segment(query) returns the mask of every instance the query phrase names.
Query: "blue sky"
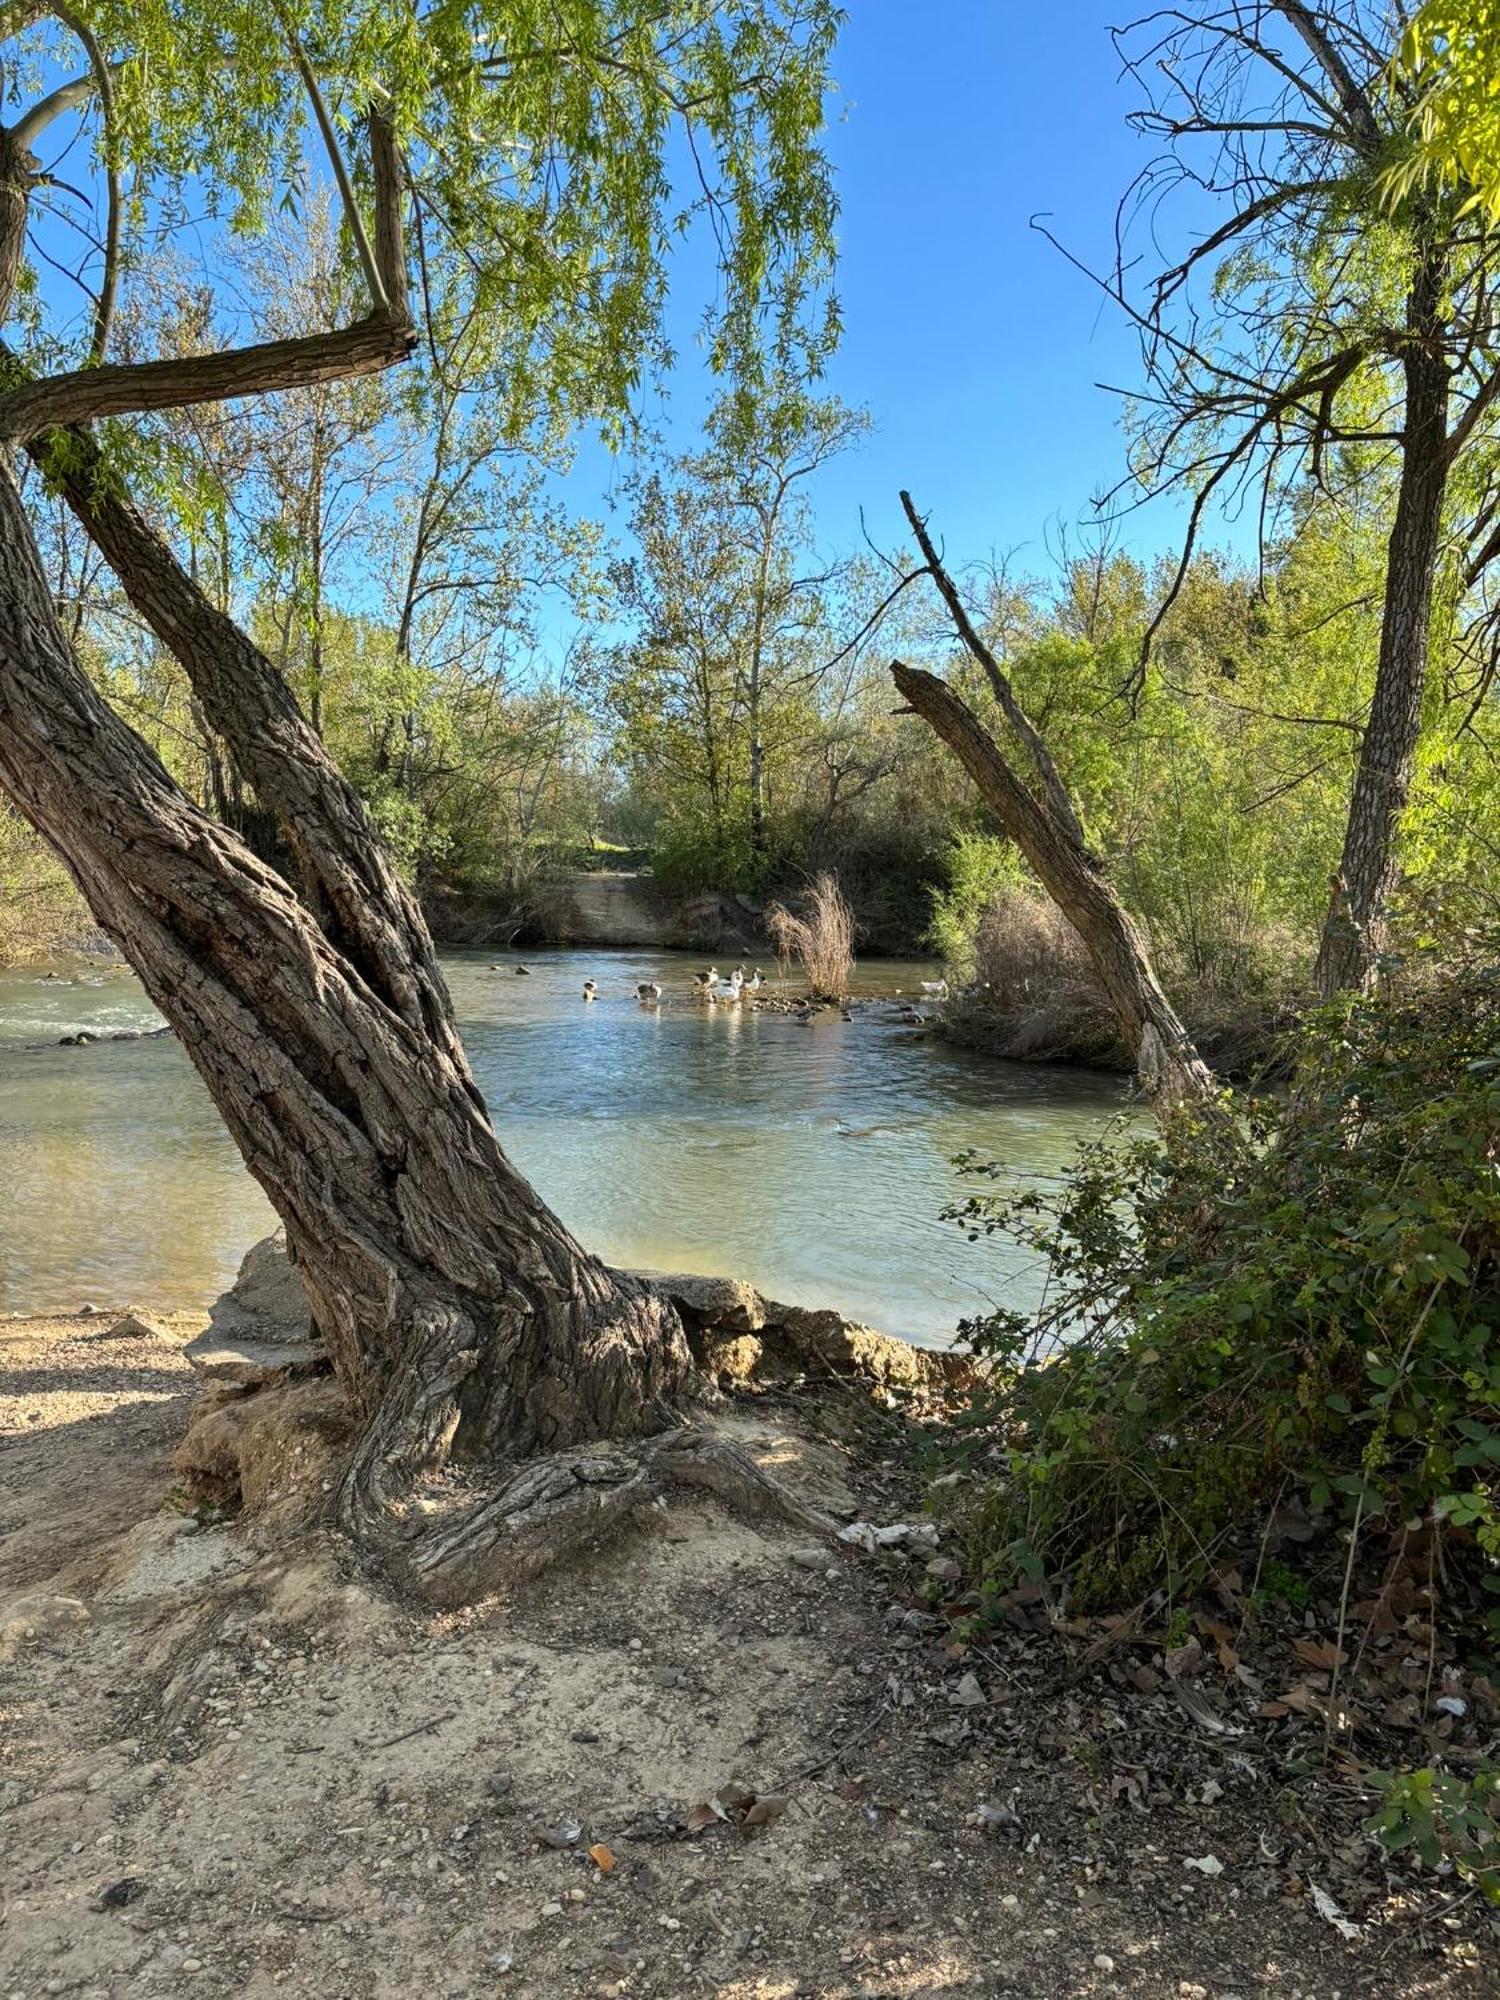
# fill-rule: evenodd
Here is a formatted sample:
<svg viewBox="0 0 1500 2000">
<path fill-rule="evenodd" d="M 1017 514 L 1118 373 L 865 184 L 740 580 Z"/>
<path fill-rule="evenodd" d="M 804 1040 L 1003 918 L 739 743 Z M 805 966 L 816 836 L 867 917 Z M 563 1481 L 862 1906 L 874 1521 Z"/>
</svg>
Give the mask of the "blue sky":
<svg viewBox="0 0 1500 2000">
<path fill-rule="evenodd" d="M 902 537 L 897 489 L 908 485 L 958 563 L 1021 548 L 1023 568 L 1046 566 L 1045 531 L 1059 515 L 1072 523 L 1125 467 L 1119 401 L 1096 383 L 1134 384 L 1140 373 L 1135 335 L 1121 313 L 1030 224 L 1039 212 L 1069 249 L 1096 270 L 1111 260 L 1116 202 L 1152 149 L 1124 123 L 1140 87 L 1123 78 L 1107 29 L 1121 14 L 1096 0 L 1039 10 L 1008 0 L 855 0 L 834 66 L 841 88 L 829 137 L 842 203 L 839 287 L 846 332 L 828 386 L 874 415 L 875 436 L 824 474 L 815 495 L 820 537 L 833 547 L 857 540 L 861 505 L 872 534 L 889 547 Z M 687 354 L 672 394 L 667 427 L 673 443 L 689 448 L 705 395 L 695 357 Z M 1175 541 L 1182 510 L 1164 500 L 1126 522 L 1125 544 L 1144 555 Z M 604 456 L 586 451 L 571 484 L 576 502 L 610 477 Z M 700 304 L 685 281 L 679 314 L 685 344 Z"/>
</svg>

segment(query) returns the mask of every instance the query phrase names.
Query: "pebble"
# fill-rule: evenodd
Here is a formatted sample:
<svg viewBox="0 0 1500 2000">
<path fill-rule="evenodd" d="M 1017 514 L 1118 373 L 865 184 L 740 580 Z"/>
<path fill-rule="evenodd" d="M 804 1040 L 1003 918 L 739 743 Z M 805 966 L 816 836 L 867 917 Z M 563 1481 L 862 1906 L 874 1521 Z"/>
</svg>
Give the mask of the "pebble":
<svg viewBox="0 0 1500 2000">
<path fill-rule="evenodd" d="M 1115 1961 L 1109 1954 L 1101 1952 L 1094 1956 L 1093 1965 L 1096 1970 L 1103 1974 L 1109 1975 L 1114 1973 L 1116 1969 Z"/>
<path fill-rule="evenodd" d="M 563 1904 L 559 1901 L 554 1900 L 542 1904 L 540 1913 L 544 1917 L 555 1917 L 563 1914 Z"/>
</svg>

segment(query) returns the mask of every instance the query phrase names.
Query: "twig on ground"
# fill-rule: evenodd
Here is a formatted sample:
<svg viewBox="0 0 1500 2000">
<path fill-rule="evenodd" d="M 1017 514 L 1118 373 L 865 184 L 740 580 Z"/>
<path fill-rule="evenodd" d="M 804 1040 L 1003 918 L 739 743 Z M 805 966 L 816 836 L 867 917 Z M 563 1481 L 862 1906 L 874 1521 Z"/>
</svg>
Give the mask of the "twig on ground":
<svg viewBox="0 0 1500 2000">
<path fill-rule="evenodd" d="M 360 1742 L 359 1747 L 365 1750 L 382 1750 L 392 1748 L 418 1736 L 435 1730 L 444 1724 L 455 1719 L 456 1712 L 449 1712 L 429 1719 L 395 1736 L 380 1742 Z"/>
</svg>

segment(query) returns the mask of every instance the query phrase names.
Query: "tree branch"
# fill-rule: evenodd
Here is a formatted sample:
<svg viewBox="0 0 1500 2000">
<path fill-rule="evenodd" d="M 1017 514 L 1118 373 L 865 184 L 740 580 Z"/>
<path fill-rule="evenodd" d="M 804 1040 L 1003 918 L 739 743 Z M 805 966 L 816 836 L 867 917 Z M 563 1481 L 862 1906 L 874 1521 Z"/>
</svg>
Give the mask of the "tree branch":
<svg viewBox="0 0 1500 2000">
<path fill-rule="evenodd" d="M 376 279 L 383 306 L 348 328 L 251 345 L 218 353 L 72 371 L 28 383 L 0 397 L 0 439 L 24 443 L 53 429 L 102 417 L 226 400 L 378 372 L 407 358 L 417 341 L 407 308 L 400 206 L 400 170 L 392 128 L 383 113 L 371 111 L 369 130 L 377 208 L 376 235 L 384 276 Z"/>
<path fill-rule="evenodd" d="M 112 327 L 117 292 L 122 203 L 120 174 L 116 152 L 117 137 L 113 77 L 111 68 L 90 25 L 70 5 L 54 4 L 53 12 L 81 43 L 90 63 L 100 105 L 108 208 L 103 253 L 103 267 L 89 351 L 90 364 L 97 366 L 104 362 Z"/>
<path fill-rule="evenodd" d="M 381 269 L 371 248 L 341 149 L 314 72 L 307 58 L 295 29 L 283 14 L 282 19 L 300 78 L 308 95 L 340 197 L 346 221 L 354 241 L 375 313 L 389 312 L 390 306 Z"/>
<path fill-rule="evenodd" d="M 52 429 L 108 416 L 172 408 L 301 387 L 379 371 L 405 359 L 415 343 L 409 323 L 381 313 L 342 330 L 258 344 L 221 353 L 78 370 L 43 379 L 0 397 L 0 439 L 23 443 Z"/>
<path fill-rule="evenodd" d="M 1005 718 L 1027 752 L 1041 782 L 1047 803 L 1071 839 L 1081 848 L 1087 847 L 1084 835 L 1065 783 L 1047 746 L 1017 700 L 1007 675 L 973 624 L 961 596 L 943 564 L 930 537 L 924 517 L 918 514 L 908 491 L 901 490 L 900 499 L 930 574 L 950 613 L 960 638 L 986 675 Z"/>
<path fill-rule="evenodd" d="M 1381 146 L 1381 133 L 1368 97 L 1356 81 L 1318 16 L 1301 0 L 1274 0 L 1277 8 L 1294 28 L 1330 82 L 1359 151 L 1372 158 Z"/>
</svg>

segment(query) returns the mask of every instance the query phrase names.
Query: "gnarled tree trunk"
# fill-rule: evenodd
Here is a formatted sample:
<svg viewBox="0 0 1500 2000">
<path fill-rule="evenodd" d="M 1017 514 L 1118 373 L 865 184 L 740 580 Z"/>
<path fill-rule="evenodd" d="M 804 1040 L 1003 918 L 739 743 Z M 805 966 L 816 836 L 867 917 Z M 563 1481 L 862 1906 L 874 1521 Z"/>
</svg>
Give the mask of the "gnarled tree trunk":
<svg viewBox="0 0 1500 2000">
<path fill-rule="evenodd" d="M 67 863 L 99 923 L 115 937 L 198 1068 L 247 1164 L 281 1217 L 319 1329 L 360 1422 L 338 1509 L 350 1530 L 388 1545 L 394 1528 L 424 1527 L 407 1567 L 453 1597 L 513 1538 L 529 1541 L 531 1568 L 675 1480 L 707 1485 L 738 1505 L 814 1520 L 730 1442 L 681 1425 L 698 1386 L 681 1321 L 665 1298 L 586 1253 L 503 1154 L 469 1070 L 427 928 L 363 809 L 270 662 L 204 593 L 133 505 L 82 423 L 97 412 L 169 407 L 391 366 L 410 351 L 396 147 L 389 125 L 374 111 L 369 121 L 375 195 L 374 310 L 353 327 L 222 355 L 83 371 L 0 392 L 0 438 L 24 444 L 110 562 L 136 608 L 187 670 L 198 705 L 292 849 L 304 897 L 228 828 L 201 812 L 92 686 L 61 632 L 10 464 L 0 458 L 0 785 Z M 29 185 L 18 150 L 0 133 L 0 319 L 18 264 Z M 397 1524 L 403 1495 L 453 1462 L 487 1472 L 470 1500 Z"/>
<path fill-rule="evenodd" d="M 320 1329 L 364 1425 L 341 1508 L 351 1527 L 372 1529 L 406 1483 L 453 1458 L 500 1463 L 598 1438 L 629 1438 L 663 1429 L 693 1378 L 684 1336 L 671 1307 L 585 1253 L 502 1153 L 469 1072 L 420 914 L 398 885 L 358 804 L 331 766 L 302 753 L 306 726 L 221 631 L 220 675 L 194 675 L 215 702 L 214 722 L 238 748 L 264 741 L 264 778 L 311 874 L 330 894 L 330 935 L 276 873 L 187 800 L 152 754 L 103 702 L 65 645 L 14 481 L 0 474 L 0 783 L 68 864 L 98 921 L 116 938 L 197 1065 L 246 1161 L 282 1218 Z M 202 639 L 206 601 L 198 597 L 190 627 Z"/>
</svg>

